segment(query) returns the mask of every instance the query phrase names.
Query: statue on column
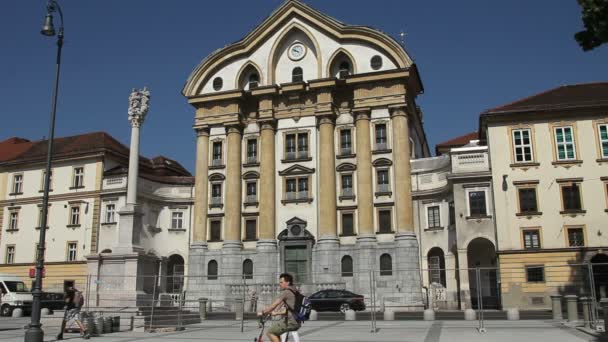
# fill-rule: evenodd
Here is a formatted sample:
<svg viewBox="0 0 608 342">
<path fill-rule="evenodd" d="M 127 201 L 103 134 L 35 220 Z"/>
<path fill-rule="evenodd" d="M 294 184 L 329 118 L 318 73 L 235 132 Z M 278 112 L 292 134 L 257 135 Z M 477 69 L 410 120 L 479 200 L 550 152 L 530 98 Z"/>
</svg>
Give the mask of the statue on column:
<svg viewBox="0 0 608 342">
<path fill-rule="evenodd" d="M 131 93 L 129 97 L 129 107 L 128 111 L 129 119 L 132 123 L 138 126 L 143 122 L 148 111 L 149 105 L 150 95 L 150 91 L 145 87 L 140 90 L 133 88 Z"/>
</svg>

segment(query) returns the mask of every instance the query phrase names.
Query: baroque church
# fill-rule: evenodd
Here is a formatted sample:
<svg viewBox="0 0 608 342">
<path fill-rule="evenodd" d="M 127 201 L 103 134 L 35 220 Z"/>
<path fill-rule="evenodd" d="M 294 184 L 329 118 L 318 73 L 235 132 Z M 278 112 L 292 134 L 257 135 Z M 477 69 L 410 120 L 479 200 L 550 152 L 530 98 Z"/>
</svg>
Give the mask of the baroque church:
<svg viewBox="0 0 608 342">
<path fill-rule="evenodd" d="M 280 271 L 293 273 L 299 285 L 311 291 L 340 284 L 358 293 L 369 294 L 372 277 L 389 289 L 395 304 L 416 307 L 422 304 L 419 247 L 414 225 L 410 159 L 429 158 L 430 154 L 423 127 L 422 112 L 415 100 L 424 90 L 417 67 L 402 45 L 390 36 L 372 28 L 344 24 L 300 2 L 291 0 L 285 2 L 244 38 L 210 54 L 193 70 L 182 92 L 194 109 L 194 128 L 197 135 L 193 233 L 188 259 L 188 297 L 212 297 L 226 295 L 227 285 L 246 281 L 252 285 L 275 284 Z"/>
</svg>

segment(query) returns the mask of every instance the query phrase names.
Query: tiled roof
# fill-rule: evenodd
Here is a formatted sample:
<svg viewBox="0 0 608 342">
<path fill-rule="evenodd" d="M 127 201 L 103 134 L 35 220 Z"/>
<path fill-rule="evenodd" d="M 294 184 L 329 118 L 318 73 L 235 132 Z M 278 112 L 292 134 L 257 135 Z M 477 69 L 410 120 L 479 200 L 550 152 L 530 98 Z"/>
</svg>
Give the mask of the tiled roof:
<svg viewBox="0 0 608 342">
<path fill-rule="evenodd" d="M 608 82 L 602 82 L 598 83 L 592 83 L 569 85 L 562 86 L 500 106 L 485 111 L 481 114 L 486 116 L 506 113 L 545 110 L 589 107 L 602 106 L 608 106 Z"/>
<path fill-rule="evenodd" d="M 444 147 L 463 146 L 467 144 L 472 140 L 477 140 L 478 138 L 478 133 L 476 130 L 475 132 L 471 132 L 461 136 L 436 144 L 438 145 L 435 146 L 440 147 Z"/>
<path fill-rule="evenodd" d="M 10 160 L 15 158 L 24 152 L 32 146 L 32 144 L 29 140 L 22 138 L 16 137 L 12 137 L 0 142 L 0 162 Z"/>
</svg>

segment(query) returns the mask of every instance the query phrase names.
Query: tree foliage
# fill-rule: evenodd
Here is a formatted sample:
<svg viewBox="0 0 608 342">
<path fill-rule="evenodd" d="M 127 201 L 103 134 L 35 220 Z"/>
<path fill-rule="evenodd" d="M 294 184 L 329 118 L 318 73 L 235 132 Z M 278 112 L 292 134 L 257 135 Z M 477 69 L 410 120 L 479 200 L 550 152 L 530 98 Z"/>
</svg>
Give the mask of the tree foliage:
<svg viewBox="0 0 608 342">
<path fill-rule="evenodd" d="M 577 0 L 582 9 L 582 20 L 585 28 L 586 29 L 575 34 L 575 39 L 584 51 L 588 51 L 608 42 L 608 0 Z"/>
</svg>

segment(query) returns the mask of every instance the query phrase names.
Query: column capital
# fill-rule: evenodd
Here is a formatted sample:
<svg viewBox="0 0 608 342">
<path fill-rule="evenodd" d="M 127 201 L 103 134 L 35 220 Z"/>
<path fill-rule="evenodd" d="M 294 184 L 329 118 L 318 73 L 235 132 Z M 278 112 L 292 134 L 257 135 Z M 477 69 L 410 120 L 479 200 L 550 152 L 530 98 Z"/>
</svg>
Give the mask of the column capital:
<svg viewBox="0 0 608 342">
<path fill-rule="evenodd" d="M 263 121 L 258 121 L 258 125 L 259 125 L 261 131 L 264 130 L 270 130 L 275 131 L 276 129 L 276 121 L 274 120 L 265 120 Z"/>
<path fill-rule="evenodd" d="M 355 119 L 355 122 L 361 120 L 365 120 L 369 121 L 371 117 L 371 109 L 369 108 L 361 108 L 357 109 L 353 109 L 353 111 L 352 112 Z"/>
<path fill-rule="evenodd" d="M 230 124 L 225 126 L 227 135 L 228 134 L 233 134 L 235 133 L 242 134 L 243 126 L 240 124 Z"/>
<path fill-rule="evenodd" d="M 407 106 L 405 105 L 397 105 L 395 106 L 389 107 L 389 110 L 391 117 L 401 116 L 408 117 L 407 108 Z"/>
<path fill-rule="evenodd" d="M 210 134 L 210 128 L 208 127 L 195 127 L 194 129 L 196 133 L 197 137 L 204 136 L 209 136 Z"/>
<path fill-rule="evenodd" d="M 320 125 L 329 124 L 335 124 L 335 116 L 330 114 L 325 114 L 327 115 L 321 115 L 317 116 L 317 123 L 320 127 Z"/>
</svg>

